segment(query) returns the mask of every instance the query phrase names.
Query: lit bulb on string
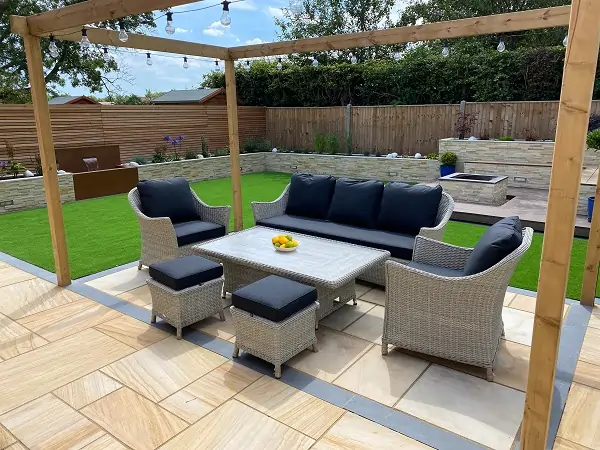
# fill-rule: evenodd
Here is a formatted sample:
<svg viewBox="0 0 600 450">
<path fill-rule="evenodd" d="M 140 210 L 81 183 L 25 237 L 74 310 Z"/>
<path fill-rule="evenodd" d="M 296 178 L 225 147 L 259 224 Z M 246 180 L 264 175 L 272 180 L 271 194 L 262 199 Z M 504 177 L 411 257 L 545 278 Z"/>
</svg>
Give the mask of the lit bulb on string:
<svg viewBox="0 0 600 450">
<path fill-rule="evenodd" d="M 187 57 L 184 56 L 183 60 L 184 60 L 183 64 L 183 68 L 186 69 L 190 68 L 189 67 L 189 65 Z"/>
<path fill-rule="evenodd" d="M 232 3 L 226 0 L 222 2 L 223 7 L 223 11 L 220 19 L 220 23 L 224 26 L 229 26 L 231 23 L 231 17 L 229 11 L 229 4 Z"/>
<path fill-rule="evenodd" d="M 217 60 L 215 60 L 215 71 L 220 72 L 221 70 L 221 66 L 220 68 L 219 61 Z"/>
<path fill-rule="evenodd" d="M 103 57 L 104 61 L 108 63 L 109 62 L 111 61 L 111 57 L 108 51 L 108 49 L 107 47 L 103 47 Z"/>
<path fill-rule="evenodd" d="M 278 58 L 277 67 L 277 68 L 280 72 L 282 69 L 282 59 L 280 58 Z"/>
<path fill-rule="evenodd" d="M 304 10 L 304 5 L 302 0 L 290 0 L 289 5 L 289 10 L 294 14 L 302 14 Z"/>
<path fill-rule="evenodd" d="M 89 48 L 90 44 L 89 38 L 88 38 L 87 34 L 87 30 L 84 28 L 82 28 L 81 33 L 82 36 L 80 41 L 80 45 L 82 50 L 86 50 Z"/>
<path fill-rule="evenodd" d="M 357 57 L 352 53 L 350 53 L 350 60 L 351 64 L 356 64 L 358 60 L 357 61 Z"/>
<path fill-rule="evenodd" d="M 151 54 L 149 52 L 145 54 L 147 55 L 146 63 L 148 66 L 152 66 L 153 63 L 151 58 Z"/>
<path fill-rule="evenodd" d="M 49 48 L 49 52 L 51 56 L 51 57 L 56 58 L 59 56 L 59 51 L 57 46 L 53 35 L 50 35 L 49 40 L 50 38 Z"/>
<path fill-rule="evenodd" d="M 448 57 L 450 53 L 450 52 L 447 41 L 444 41 L 443 49 L 442 50 L 441 55 L 444 57 Z"/>
<path fill-rule="evenodd" d="M 395 61 L 399 61 L 402 55 L 400 55 L 402 54 L 398 51 L 393 54 L 393 58 Z"/>
<path fill-rule="evenodd" d="M 316 57 L 313 57 L 312 66 L 314 67 L 318 67 L 319 63 Z"/>
<path fill-rule="evenodd" d="M 568 43 L 568 35 L 569 34 L 565 35 L 564 40 L 563 38 L 562 45 L 565 47 L 567 47 Z"/>
<path fill-rule="evenodd" d="M 497 48 L 498 53 L 499 52 L 504 52 L 506 48 L 506 46 L 504 41 L 501 37 L 498 45 Z"/>
<path fill-rule="evenodd" d="M 247 60 L 245 65 L 244 68 L 245 70 L 249 71 L 251 68 L 251 64 L 249 60 Z"/>
<path fill-rule="evenodd" d="M 171 35 L 175 33 L 175 28 L 172 24 L 173 18 L 173 13 L 169 10 L 166 14 L 167 19 L 166 22 L 165 30 L 167 34 Z"/>
<path fill-rule="evenodd" d="M 128 35 L 126 31 L 125 30 L 124 22 L 121 20 L 119 22 L 119 40 L 122 42 L 126 42 L 128 39 Z"/>
</svg>

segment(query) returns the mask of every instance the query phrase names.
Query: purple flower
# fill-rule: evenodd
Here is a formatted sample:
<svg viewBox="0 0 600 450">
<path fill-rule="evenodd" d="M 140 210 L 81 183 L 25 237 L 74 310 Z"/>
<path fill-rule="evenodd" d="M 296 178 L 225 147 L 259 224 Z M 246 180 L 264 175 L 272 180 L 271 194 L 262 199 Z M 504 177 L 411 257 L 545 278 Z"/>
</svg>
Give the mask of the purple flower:
<svg viewBox="0 0 600 450">
<path fill-rule="evenodd" d="M 166 135 L 168 136 L 166 136 L 163 138 L 165 142 L 167 142 L 171 140 L 170 136 Z"/>
<path fill-rule="evenodd" d="M 180 141 L 183 141 L 184 140 L 184 136 L 180 135 L 180 137 L 179 135 L 177 139 Z"/>
<path fill-rule="evenodd" d="M 174 146 L 178 144 L 178 141 L 175 139 L 171 141 L 172 145 Z"/>
</svg>

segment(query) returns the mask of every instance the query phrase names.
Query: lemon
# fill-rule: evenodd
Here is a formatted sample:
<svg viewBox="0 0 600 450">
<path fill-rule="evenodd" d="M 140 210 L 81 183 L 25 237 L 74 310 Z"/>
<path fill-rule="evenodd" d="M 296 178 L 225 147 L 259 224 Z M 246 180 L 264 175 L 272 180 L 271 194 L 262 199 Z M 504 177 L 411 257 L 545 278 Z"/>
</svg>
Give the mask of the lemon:
<svg viewBox="0 0 600 450">
<path fill-rule="evenodd" d="M 273 237 L 272 239 L 272 243 L 275 244 L 279 242 L 279 237 L 275 236 L 277 237 Z"/>
<path fill-rule="evenodd" d="M 279 248 L 280 246 L 281 248 L 281 244 L 278 242 L 273 244 L 275 245 L 274 246 Z"/>
<path fill-rule="evenodd" d="M 283 237 L 287 237 L 285 238 L 289 241 L 293 241 L 293 239 L 291 235 L 286 235 Z"/>
<path fill-rule="evenodd" d="M 293 246 L 296 247 L 299 245 L 298 241 L 294 240 L 292 240 Z"/>
<path fill-rule="evenodd" d="M 280 238 L 279 236 L 279 243 L 283 245 L 287 243 L 288 241 L 288 240 L 285 236 L 281 236 Z"/>
<path fill-rule="evenodd" d="M 292 241 L 288 241 L 285 245 L 285 248 L 293 248 L 294 246 L 293 242 Z"/>
</svg>

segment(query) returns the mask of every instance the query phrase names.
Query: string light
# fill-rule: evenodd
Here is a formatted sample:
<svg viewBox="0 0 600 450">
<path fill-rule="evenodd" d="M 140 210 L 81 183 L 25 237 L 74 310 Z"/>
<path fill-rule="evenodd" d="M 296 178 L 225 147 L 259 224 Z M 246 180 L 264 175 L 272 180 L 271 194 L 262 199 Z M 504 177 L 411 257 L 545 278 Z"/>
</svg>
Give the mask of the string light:
<svg viewBox="0 0 600 450">
<path fill-rule="evenodd" d="M 231 17 L 229 11 L 229 4 L 232 3 L 226 0 L 222 2 L 223 8 L 223 12 L 220 19 L 220 23 L 224 26 L 229 26 L 231 23 Z"/>
<path fill-rule="evenodd" d="M 221 72 L 221 68 L 219 64 L 219 60 L 215 60 L 215 71 L 220 72 Z"/>
<path fill-rule="evenodd" d="M 90 44 L 89 38 L 88 38 L 87 34 L 87 30 L 84 28 L 82 28 L 81 32 L 81 36 L 80 45 L 82 49 L 82 50 L 86 50 L 89 48 Z"/>
<path fill-rule="evenodd" d="M 104 61 L 108 63 L 109 62 L 111 61 L 111 57 L 109 53 L 108 54 L 108 49 L 107 47 L 103 47 L 103 57 Z"/>
<path fill-rule="evenodd" d="M 281 57 L 278 58 L 277 68 L 280 72 L 282 69 L 282 61 Z"/>
<path fill-rule="evenodd" d="M 53 35 L 51 34 L 49 38 L 50 39 L 49 48 L 49 52 L 51 56 L 51 57 L 56 58 L 59 56 L 59 51 L 57 46 Z"/>
<path fill-rule="evenodd" d="M 567 47 L 568 43 L 568 34 L 566 34 L 562 42 L 562 45 L 565 47 Z"/>
<path fill-rule="evenodd" d="M 499 43 L 497 47 L 497 51 L 500 52 L 504 52 L 506 48 L 506 46 L 503 38 L 500 38 Z"/>
<path fill-rule="evenodd" d="M 350 53 L 350 64 L 356 64 L 358 61 L 358 59 L 354 53 Z"/>
<path fill-rule="evenodd" d="M 319 63 L 316 57 L 316 56 L 313 57 L 312 66 L 314 67 L 318 67 Z"/>
<path fill-rule="evenodd" d="M 450 51 L 448 45 L 448 41 L 444 41 L 443 48 L 441 54 L 444 57 L 448 57 L 450 53 Z"/>
<path fill-rule="evenodd" d="M 175 28 L 172 24 L 173 18 L 173 13 L 169 10 L 166 14 L 167 19 L 166 22 L 165 30 L 167 34 L 171 35 L 175 33 Z"/>
<path fill-rule="evenodd" d="M 129 35 L 128 37 L 126 30 L 125 32 L 125 23 L 121 20 L 119 20 L 119 40 L 122 42 L 127 42 L 127 39 L 129 39 Z"/>
<path fill-rule="evenodd" d="M 251 65 L 250 60 L 247 60 L 245 65 L 244 68 L 245 70 L 249 71 L 251 69 Z"/>
<path fill-rule="evenodd" d="M 153 63 L 151 57 L 151 55 L 148 51 L 146 54 L 147 58 L 146 59 L 146 63 L 148 66 L 152 66 Z"/>
<path fill-rule="evenodd" d="M 297 14 L 302 14 L 302 13 L 304 9 L 304 5 L 302 0 L 290 0 L 289 5 L 289 10 L 293 13 L 299 15 Z"/>
<path fill-rule="evenodd" d="M 397 51 L 393 54 L 393 58 L 395 61 L 399 61 L 400 60 L 402 55 L 401 54 L 399 51 Z"/>
<path fill-rule="evenodd" d="M 183 60 L 184 60 L 183 64 L 183 68 L 186 69 L 190 68 L 189 67 L 188 60 L 186 56 L 184 56 Z"/>
</svg>

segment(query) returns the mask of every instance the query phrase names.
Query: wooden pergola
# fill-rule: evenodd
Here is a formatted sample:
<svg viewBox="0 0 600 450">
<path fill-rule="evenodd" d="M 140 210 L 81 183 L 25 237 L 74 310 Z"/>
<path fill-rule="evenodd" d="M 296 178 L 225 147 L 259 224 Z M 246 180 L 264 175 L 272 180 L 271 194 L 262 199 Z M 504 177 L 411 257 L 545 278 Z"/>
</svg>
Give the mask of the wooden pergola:
<svg viewBox="0 0 600 450">
<path fill-rule="evenodd" d="M 142 35 L 130 34 L 127 42 L 121 42 L 116 31 L 88 27 L 88 39 L 95 44 L 213 58 L 225 61 L 225 72 L 235 230 L 242 230 L 242 202 L 235 72 L 235 60 L 246 58 L 344 49 L 403 43 L 568 26 L 569 39 L 566 53 L 551 175 L 546 224 L 538 289 L 521 444 L 522 449 L 545 449 L 546 445 L 564 300 L 566 290 L 586 136 L 600 40 L 600 0 L 573 0 L 571 5 L 382 30 L 234 47 L 229 48 Z M 11 16 L 11 30 L 23 37 L 29 74 L 40 151 L 44 173 L 43 177 L 58 284 L 64 286 L 71 283 L 51 124 L 44 77 L 40 38 L 54 34 L 57 40 L 79 41 L 81 27 L 92 23 L 190 3 L 194 0 L 91 0 L 28 17 Z M 600 209 L 596 207 L 588 248 L 582 303 L 593 306 L 600 253 Z"/>
</svg>

